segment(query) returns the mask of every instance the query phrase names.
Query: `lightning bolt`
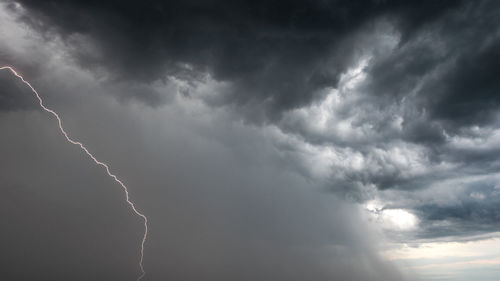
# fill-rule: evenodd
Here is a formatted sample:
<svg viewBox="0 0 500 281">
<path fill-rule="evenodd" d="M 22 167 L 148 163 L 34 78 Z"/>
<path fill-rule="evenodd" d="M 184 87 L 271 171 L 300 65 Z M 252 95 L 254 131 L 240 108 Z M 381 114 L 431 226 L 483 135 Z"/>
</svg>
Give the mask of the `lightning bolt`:
<svg viewBox="0 0 500 281">
<path fill-rule="evenodd" d="M 139 264 L 141 272 L 140 276 L 136 279 L 139 281 L 144 277 L 145 273 L 143 264 L 144 252 L 144 246 L 147 238 L 148 232 L 148 220 L 146 216 L 139 211 L 137 209 L 134 204 L 129 197 L 129 192 L 127 186 L 114 174 L 110 170 L 109 166 L 105 163 L 98 160 L 81 142 L 73 140 L 64 129 L 62 125 L 62 121 L 59 115 L 53 110 L 45 106 L 41 97 L 34 87 L 19 74 L 13 67 L 9 66 L 2 66 L 0 69 L 1 70 L 7 69 L 14 75 L 20 79 L 23 83 L 29 87 L 34 94 L 38 101 L 41 108 L 45 111 L 53 115 L 57 120 L 60 131 L 69 143 L 79 146 L 81 149 L 95 164 L 104 168 L 107 174 L 111 178 L 122 187 L 125 194 L 126 201 L 136 215 L 142 218 L 144 223 L 144 232 L 141 244 L 140 259 Z"/>
</svg>

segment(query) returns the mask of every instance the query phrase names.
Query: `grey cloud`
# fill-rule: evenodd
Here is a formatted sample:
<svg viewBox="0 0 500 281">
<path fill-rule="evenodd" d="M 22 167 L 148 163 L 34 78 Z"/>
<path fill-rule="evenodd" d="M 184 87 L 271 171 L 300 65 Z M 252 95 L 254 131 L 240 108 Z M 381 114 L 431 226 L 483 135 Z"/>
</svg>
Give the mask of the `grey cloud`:
<svg viewBox="0 0 500 281">
<path fill-rule="evenodd" d="M 406 210 L 418 217 L 418 227 L 411 231 L 401 232 L 390 230 L 386 233 L 396 240 L 405 243 L 418 243 L 424 241 L 462 241 L 482 239 L 499 231 L 499 225 L 500 214 L 497 204 L 500 194 L 498 184 L 498 174 L 477 175 L 473 172 L 469 175 L 463 172 L 456 172 L 456 174 L 448 174 L 431 180 L 423 185 L 427 188 L 408 191 L 387 190 L 383 192 L 382 202 L 386 202 L 381 209 L 385 210 L 398 209 Z"/>
<path fill-rule="evenodd" d="M 499 36 L 496 22 L 499 16 L 496 1 L 483 1 L 476 3 L 469 3 L 455 11 L 451 11 L 435 22 L 430 24 L 410 38 L 402 42 L 391 55 L 378 59 L 369 71 L 372 83 L 367 85 L 367 90 L 380 95 L 388 95 L 400 99 L 407 96 L 413 92 L 415 103 L 417 107 L 428 112 L 430 120 L 439 120 L 447 130 L 454 131 L 462 126 L 468 126 L 472 124 L 484 124 L 492 121 L 490 116 L 498 107 L 496 98 L 499 87 L 497 80 L 494 76 L 498 71 L 497 61 Z"/>
<path fill-rule="evenodd" d="M 36 104 L 33 103 L 32 97 L 32 93 L 27 89 L 21 87 L 22 82 L 17 79 L 13 77 L 9 70 L 0 70 L 0 83 L 2 84 L 2 88 L 0 90 L 0 111 L 7 111 L 28 110 L 36 108 Z"/>
<path fill-rule="evenodd" d="M 469 136 L 474 129 L 495 131 L 498 126 L 497 92 L 500 88 L 494 77 L 496 73 L 498 30 L 496 23 L 499 15 L 494 1 L 483 1 L 478 3 L 467 3 L 456 9 L 449 9 L 438 19 L 427 22 L 425 26 L 407 33 L 398 28 L 383 30 L 374 37 L 374 45 L 382 47 L 365 46 L 368 58 L 360 57 L 361 67 L 353 79 L 345 78 L 339 82 L 338 92 L 329 93 L 331 99 L 325 99 L 296 111 L 288 111 L 278 124 L 286 132 L 297 136 L 307 143 L 319 146 L 327 146 L 351 156 L 334 160 L 349 162 L 359 154 L 363 168 L 332 166 L 332 175 L 327 183 L 334 191 L 339 185 L 342 192 L 349 189 L 358 190 L 360 186 L 374 186 L 381 190 L 388 189 L 413 189 L 426 188 L 435 181 L 463 174 L 489 174 L 497 168 L 498 153 L 491 135 L 486 134 Z M 416 175 L 409 163 L 428 168 Z M 460 148 L 455 146 L 458 139 L 475 144 Z M 407 147 L 403 155 L 397 156 L 396 150 Z M 352 67 L 343 73 L 348 77 L 356 67 Z M 378 42 L 391 41 L 396 41 L 391 45 L 385 46 Z M 382 151 L 388 156 L 379 158 L 376 151 Z M 395 157 L 406 158 L 409 162 L 401 162 Z"/>
<path fill-rule="evenodd" d="M 449 204 L 421 204 L 416 210 L 416 214 L 418 214 L 422 221 L 422 228 L 419 232 L 419 237 L 426 239 L 447 236 L 462 236 L 466 237 L 481 234 L 500 231 L 500 211 L 498 207 L 498 202 L 500 194 L 497 187 L 491 183 L 483 183 L 477 185 L 472 185 L 461 192 L 457 201 Z"/>
<path fill-rule="evenodd" d="M 460 1 L 407 1 L 403 4 L 398 1 L 288 1 L 211 1 L 207 2 L 185 1 L 164 3 L 157 1 L 121 1 L 119 5 L 114 5 L 112 1 L 54 1 L 50 2 L 20 1 L 29 12 L 21 18 L 44 32 L 61 34 L 69 44 L 75 43 L 75 55 L 83 65 L 105 67 L 113 77 L 145 81 L 153 81 L 166 75 L 176 75 L 183 70 L 183 65 L 190 65 L 193 73 L 207 72 L 216 80 L 230 83 L 235 86 L 224 97 L 224 103 L 265 107 L 264 115 L 276 120 L 284 110 L 306 105 L 318 97 L 318 91 L 328 87 L 336 87 L 340 75 L 356 57 L 360 46 L 353 36 L 382 17 L 392 19 L 403 34 L 408 36 L 449 9 L 457 6 Z M 85 36 L 87 44 L 70 39 Z"/>
</svg>

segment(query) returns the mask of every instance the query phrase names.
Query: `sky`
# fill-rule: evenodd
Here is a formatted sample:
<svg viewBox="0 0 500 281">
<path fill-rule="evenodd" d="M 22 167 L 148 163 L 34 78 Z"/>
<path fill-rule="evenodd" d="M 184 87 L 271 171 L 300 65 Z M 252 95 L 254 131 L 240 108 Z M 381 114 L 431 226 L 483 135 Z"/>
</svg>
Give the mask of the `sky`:
<svg viewBox="0 0 500 281">
<path fill-rule="evenodd" d="M 464 1 L 321 0 L 305 1 L 182 0 L 162 1 L 0 0 L 0 66 L 12 66 L 39 92 L 45 104 L 59 114 L 69 135 L 83 144 L 127 185 L 132 202 L 148 217 L 149 233 L 145 244 L 143 280 L 210 281 L 334 281 L 428 281 L 432 280 L 497 281 L 500 274 L 500 78 L 500 2 L 492 0 Z M 53 117 L 41 109 L 30 89 L 6 69 L 0 71 L 0 275 L 11 281 L 37 280 L 137 280 L 139 273 L 140 244 L 144 230 L 142 220 L 131 209 L 120 186 L 76 146 L 66 142 Z"/>
</svg>

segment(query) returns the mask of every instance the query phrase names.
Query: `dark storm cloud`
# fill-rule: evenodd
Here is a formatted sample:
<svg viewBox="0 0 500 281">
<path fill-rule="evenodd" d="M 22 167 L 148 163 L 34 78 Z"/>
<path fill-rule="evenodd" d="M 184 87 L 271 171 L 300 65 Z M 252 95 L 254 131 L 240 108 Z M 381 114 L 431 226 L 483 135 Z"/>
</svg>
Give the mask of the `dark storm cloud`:
<svg viewBox="0 0 500 281">
<path fill-rule="evenodd" d="M 372 80 L 367 86 L 367 90 L 375 94 L 400 99 L 415 91 L 415 100 L 417 107 L 428 112 L 430 120 L 436 120 L 441 122 L 445 128 L 454 132 L 457 128 L 470 125 L 486 124 L 491 121 L 491 114 L 497 110 L 499 105 L 498 93 L 500 89 L 500 85 L 496 76 L 500 69 L 500 40 L 497 23 L 500 19 L 499 6 L 497 1 L 480 1 L 463 4 L 459 9 L 451 10 L 436 21 L 427 25 L 409 38 L 404 39 L 392 54 L 386 57 L 378 58 L 368 71 Z"/>
<path fill-rule="evenodd" d="M 150 81 L 169 75 L 177 75 L 188 65 L 191 72 L 209 72 L 214 79 L 231 83 L 234 87 L 224 96 L 225 102 L 242 104 L 251 103 L 266 107 L 265 115 L 278 116 L 284 110 L 307 104 L 318 96 L 318 90 L 337 85 L 339 76 L 356 57 L 358 48 L 355 36 L 361 29 L 366 29 L 382 16 L 392 19 L 403 34 L 408 37 L 421 27 L 457 5 L 460 1 L 330 1 L 168 1 L 121 1 L 118 5 L 113 1 L 27 1 L 19 1 L 30 11 L 23 19 L 46 32 L 56 32 L 75 44 L 79 60 L 83 65 L 107 68 L 114 77 Z M 72 39 L 73 35 L 86 36 L 87 43 Z"/>
<path fill-rule="evenodd" d="M 336 99 L 306 107 L 300 111 L 287 113 L 278 125 L 286 132 L 296 135 L 310 144 L 334 148 L 338 151 L 348 151 L 352 156 L 333 160 L 347 162 L 358 156 L 362 165 L 355 168 L 332 165 L 332 176 L 327 184 L 334 190 L 349 191 L 363 195 L 358 186 L 374 186 L 380 190 L 394 189 L 411 190 L 426 188 L 434 182 L 463 175 L 488 174 L 497 172 L 499 152 L 497 148 L 495 133 L 498 128 L 499 99 L 500 85 L 496 76 L 499 71 L 498 54 L 500 38 L 497 24 L 500 18 L 498 1 L 479 1 L 472 3 L 462 3 L 445 11 L 436 19 L 427 21 L 419 28 L 405 29 L 403 24 L 396 21 L 390 23 L 395 29 L 384 32 L 391 37 L 383 37 L 384 33 L 373 37 L 372 45 L 362 44 L 363 48 L 372 49 L 358 71 L 362 74 L 357 81 L 341 81 L 339 90 L 331 95 Z M 395 41 L 391 47 L 376 47 L 391 40 Z M 355 67 L 351 66 L 351 70 L 345 72 L 348 77 Z"/>
<path fill-rule="evenodd" d="M 36 104 L 33 103 L 33 99 L 32 94 L 28 89 L 21 87 L 22 83 L 18 79 L 14 78 L 9 70 L 3 69 L 5 70 L 0 70 L 0 83 L 2 86 L 0 89 L 0 111 L 9 111 L 26 110 L 36 108 Z"/>
<path fill-rule="evenodd" d="M 422 226 L 418 233 L 419 238 L 429 239 L 450 236 L 460 236 L 464 237 L 487 233 L 500 231 L 500 209 L 498 205 L 500 198 L 500 192 L 497 185 L 491 182 L 483 182 L 469 186 L 458 194 L 453 202 L 431 203 L 424 203 L 415 209 L 415 213 L 418 214 L 422 221 Z"/>
</svg>

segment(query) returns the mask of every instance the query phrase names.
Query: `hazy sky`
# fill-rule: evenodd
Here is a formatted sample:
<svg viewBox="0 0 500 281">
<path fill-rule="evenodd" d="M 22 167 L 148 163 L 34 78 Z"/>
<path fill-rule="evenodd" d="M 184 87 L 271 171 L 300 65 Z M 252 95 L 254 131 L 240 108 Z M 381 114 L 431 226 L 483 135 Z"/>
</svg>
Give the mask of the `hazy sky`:
<svg viewBox="0 0 500 281">
<path fill-rule="evenodd" d="M 146 243 L 144 265 L 147 273 L 143 280 L 212 281 L 354 281 L 433 280 L 496 281 L 500 275 L 500 82 L 500 1 L 393 1 L 389 0 L 247 1 L 201 0 L 165 1 L 68 1 L 0 0 L 0 66 L 13 65 L 39 92 L 47 105 L 59 113 L 69 134 L 83 143 L 129 186 L 131 199 L 149 219 L 150 234 Z M 7 280 L 135 280 L 140 273 L 139 256 L 142 223 L 126 203 L 123 190 L 75 146 L 65 142 L 54 118 L 40 109 L 31 91 L 7 70 L 0 70 L 0 274 Z"/>
</svg>

